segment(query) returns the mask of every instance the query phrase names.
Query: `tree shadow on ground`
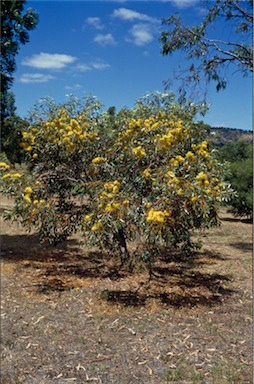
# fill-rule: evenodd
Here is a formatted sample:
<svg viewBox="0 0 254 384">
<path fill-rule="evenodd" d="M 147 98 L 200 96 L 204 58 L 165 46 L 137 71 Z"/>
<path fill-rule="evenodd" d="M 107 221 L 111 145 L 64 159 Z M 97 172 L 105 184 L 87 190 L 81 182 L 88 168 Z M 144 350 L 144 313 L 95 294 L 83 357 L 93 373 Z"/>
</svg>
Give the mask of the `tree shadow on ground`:
<svg viewBox="0 0 254 384">
<path fill-rule="evenodd" d="M 56 246 L 46 244 L 41 242 L 38 234 L 34 234 L 8 235 L 5 234 L 1 236 L 1 258 L 7 261 L 38 260 L 45 260 L 48 258 L 54 258 L 58 260 L 64 259 L 64 254 L 68 248 L 74 251 L 80 251 L 79 241 L 75 239 L 71 239 L 67 241 L 61 243 Z"/>
<path fill-rule="evenodd" d="M 249 224 L 253 224 L 253 219 L 249 218 L 235 217 L 223 217 L 225 218 L 220 218 L 221 221 L 229 222 L 240 223 Z"/>
<path fill-rule="evenodd" d="M 151 300 L 155 300 L 164 305 L 176 308 L 199 305 L 210 306 L 221 303 L 224 297 L 232 295 L 235 291 L 225 288 L 225 284 L 230 281 L 230 277 L 214 273 L 208 274 L 196 270 L 202 265 L 224 260 L 220 253 L 203 250 L 188 256 L 181 251 L 167 247 L 158 247 L 154 263 L 149 275 L 146 269 L 132 274 L 126 269 L 120 268 L 120 260 L 113 258 L 111 254 L 99 251 L 86 250 L 82 253 L 78 240 L 72 239 L 55 247 L 46 247 L 40 244 L 38 235 L 4 235 L 2 239 L 3 261 L 20 262 L 21 268 L 31 274 L 32 287 L 36 289 L 38 293 L 48 294 L 52 292 L 61 292 L 78 287 L 81 281 L 88 279 L 100 282 L 102 295 L 101 299 L 109 303 L 124 306 L 140 307 L 145 305 Z M 89 289 L 96 290 L 92 282 Z M 124 289 L 127 280 L 128 289 Z"/>
<path fill-rule="evenodd" d="M 230 243 L 230 247 L 231 246 L 242 251 L 252 251 L 253 249 L 253 244 L 251 243 L 237 242 L 239 243 Z"/>
</svg>

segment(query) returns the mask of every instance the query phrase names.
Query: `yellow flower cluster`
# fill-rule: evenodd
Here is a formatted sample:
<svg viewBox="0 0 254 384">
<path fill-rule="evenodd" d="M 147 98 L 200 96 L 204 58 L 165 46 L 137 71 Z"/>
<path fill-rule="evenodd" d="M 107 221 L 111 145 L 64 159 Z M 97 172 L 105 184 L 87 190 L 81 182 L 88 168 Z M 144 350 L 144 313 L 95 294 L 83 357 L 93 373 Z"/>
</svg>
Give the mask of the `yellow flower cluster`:
<svg viewBox="0 0 254 384">
<path fill-rule="evenodd" d="M 2 169 L 7 170 L 11 167 L 9 165 L 4 162 L 0 162 L 0 168 L 4 168 Z"/>
<path fill-rule="evenodd" d="M 123 133 L 119 133 L 119 137 L 117 143 L 118 145 L 125 144 L 127 142 L 132 140 L 135 144 L 135 137 L 145 132 L 148 133 L 153 130 L 155 130 L 164 124 L 168 120 L 163 121 L 162 118 L 162 114 L 161 116 L 151 117 L 144 119 L 140 119 L 142 118 L 136 119 L 132 118 L 129 123 L 127 128 Z"/>
<path fill-rule="evenodd" d="M 20 147 L 24 149 L 27 152 L 31 152 L 33 149 L 33 145 L 34 147 L 35 140 L 38 130 L 39 129 L 34 128 L 30 131 L 32 132 L 22 131 L 22 134 L 23 140 L 20 144 Z"/>
<path fill-rule="evenodd" d="M 128 129 L 133 133 L 139 131 L 139 130 L 143 132 L 148 132 L 156 129 L 166 122 L 168 121 L 166 120 L 164 121 L 163 119 L 165 116 L 161 114 L 159 115 L 161 116 L 150 116 L 149 118 L 141 119 L 142 118 L 135 120 L 137 119 L 131 119 L 130 124 L 129 122 Z"/>
<path fill-rule="evenodd" d="M 118 212 L 121 206 L 121 204 L 119 203 L 110 203 L 106 204 L 105 208 L 105 212 L 109 214 L 113 214 Z"/>
<path fill-rule="evenodd" d="M 197 144 L 192 144 L 192 149 L 196 151 L 199 156 L 200 154 L 203 158 L 207 159 L 209 156 L 209 155 L 207 151 L 208 147 L 208 143 L 207 141 L 203 141 L 202 143 L 195 145 Z"/>
<path fill-rule="evenodd" d="M 185 156 L 187 158 L 185 159 L 192 160 L 195 158 L 195 157 L 194 153 L 190 151 L 188 151 Z"/>
<path fill-rule="evenodd" d="M 91 215 L 87 214 L 89 215 L 86 215 L 84 219 L 85 223 L 87 223 L 91 221 Z"/>
<path fill-rule="evenodd" d="M 194 203 L 199 201 L 199 197 L 198 196 L 194 196 L 192 197 L 191 198 L 191 202 Z"/>
<path fill-rule="evenodd" d="M 146 119 L 142 122 L 142 126 L 141 130 L 147 132 L 149 132 L 158 128 L 162 123 L 162 122 L 157 120 L 155 117 L 152 116 Z"/>
<path fill-rule="evenodd" d="M 180 155 L 179 155 L 175 157 L 170 160 L 170 163 L 175 167 L 177 167 L 179 164 L 184 162 L 184 158 Z"/>
<path fill-rule="evenodd" d="M 116 180 L 112 182 L 107 182 L 104 184 L 104 188 L 110 192 L 115 193 L 113 194 L 117 194 L 119 192 L 120 182 L 117 180 Z"/>
<path fill-rule="evenodd" d="M 101 220 L 100 220 L 94 224 L 91 229 L 93 232 L 101 231 L 103 228 L 103 226 Z"/>
<path fill-rule="evenodd" d="M 98 165 L 105 163 L 105 159 L 102 157 L 95 157 L 92 161 L 93 164 Z"/>
<path fill-rule="evenodd" d="M 23 176 L 19 173 L 6 173 L 8 174 L 4 174 L 1 178 L 2 180 L 11 179 L 18 179 L 22 177 Z"/>
<path fill-rule="evenodd" d="M 146 155 L 146 153 L 144 149 L 140 146 L 133 148 L 132 151 L 136 156 L 140 159 Z"/>
<path fill-rule="evenodd" d="M 198 181 L 199 186 L 203 187 L 204 186 L 208 186 L 209 184 L 208 175 L 206 174 L 203 171 L 201 172 L 196 176 L 196 180 Z"/>
<path fill-rule="evenodd" d="M 35 206 L 39 205 L 43 205 L 45 202 L 45 200 L 43 199 L 34 199 L 32 202 L 31 196 L 34 192 L 34 190 L 30 187 L 26 187 L 24 191 L 24 193 L 23 200 L 24 200 L 29 204 L 33 204 Z M 34 214 L 35 213 L 38 211 L 34 210 Z M 36 182 L 37 184 L 35 185 L 38 185 L 38 182 Z"/>
<path fill-rule="evenodd" d="M 166 135 L 164 135 L 160 137 L 160 135 L 159 134 L 156 140 L 155 138 L 155 142 L 158 143 L 158 147 L 163 150 L 168 150 L 173 142 L 173 136 L 171 132 L 170 132 Z"/>
<path fill-rule="evenodd" d="M 104 189 L 105 187 L 106 191 L 103 191 L 100 196 L 100 201 L 99 208 L 102 208 L 107 214 L 115 213 L 120 209 L 121 205 L 120 203 L 114 201 L 115 196 L 119 193 L 120 182 L 117 180 L 113 181 L 115 182 L 106 182 L 104 185 Z"/>
<path fill-rule="evenodd" d="M 157 144 L 157 149 L 165 151 L 167 150 L 173 145 L 177 144 L 183 140 L 189 133 L 189 129 L 184 127 L 181 120 L 178 120 L 171 118 L 168 120 L 164 120 L 162 125 L 164 128 L 169 127 L 165 135 L 165 133 L 161 135 L 157 133 L 155 140 L 154 139 L 156 146 Z"/>
<path fill-rule="evenodd" d="M 165 222 L 165 218 L 169 216 L 169 212 L 165 210 L 165 211 L 158 210 L 152 209 L 150 209 L 147 214 L 147 222 L 155 224 L 162 224 Z"/>
<path fill-rule="evenodd" d="M 145 169 L 143 172 L 143 176 L 147 179 L 149 179 L 151 177 L 151 173 L 150 173 L 149 169 Z"/>
<path fill-rule="evenodd" d="M 31 194 L 33 193 L 33 189 L 30 187 L 26 187 L 24 191 L 25 193 L 24 197 L 23 198 L 26 202 L 30 204 L 32 203 L 31 198 Z"/>
<path fill-rule="evenodd" d="M 100 195 L 100 202 L 98 206 L 98 208 L 104 212 L 105 214 L 110 215 L 115 219 L 119 220 L 123 218 L 123 217 L 127 211 L 127 208 L 129 204 L 129 200 L 126 199 L 119 193 L 120 183 L 118 180 L 116 180 L 112 182 L 106 182 L 104 185 L 104 189 Z"/>
<path fill-rule="evenodd" d="M 42 145 L 44 145 L 45 141 L 67 150 L 68 152 L 72 152 L 81 144 L 86 140 L 91 140 L 98 136 L 98 135 L 93 124 L 92 131 L 88 131 L 88 125 L 83 115 L 80 115 L 75 118 L 70 117 L 66 111 L 63 110 L 59 112 L 59 116 L 43 124 L 42 129 L 32 128 L 31 130 L 22 132 L 23 140 L 20 145 L 25 151 L 30 152 Z M 36 152 L 33 156 L 35 160 L 38 156 Z"/>
<path fill-rule="evenodd" d="M 177 186 L 179 184 L 180 180 L 179 181 L 178 177 L 176 177 L 175 173 L 171 171 L 170 171 L 165 175 L 169 180 L 168 179 L 168 184 L 171 188 L 171 186 Z"/>
</svg>

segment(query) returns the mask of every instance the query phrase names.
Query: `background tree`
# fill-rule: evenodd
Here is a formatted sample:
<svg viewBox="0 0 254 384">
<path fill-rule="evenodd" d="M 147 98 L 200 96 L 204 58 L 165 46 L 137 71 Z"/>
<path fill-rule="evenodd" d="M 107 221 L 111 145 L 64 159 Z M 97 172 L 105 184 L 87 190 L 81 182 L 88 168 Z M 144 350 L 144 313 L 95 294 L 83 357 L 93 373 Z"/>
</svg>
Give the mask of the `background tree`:
<svg viewBox="0 0 254 384">
<path fill-rule="evenodd" d="M 22 131 L 26 125 L 25 121 L 19 117 L 15 116 L 15 96 L 10 90 L 13 80 L 13 73 L 16 67 L 15 56 L 16 56 L 21 45 L 27 43 L 29 40 L 28 30 L 29 31 L 35 28 L 38 22 L 38 15 L 30 8 L 24 12 L 24 6 L 26 1 L 19 1 L 13 0 L 9 1 L 1 1 L 1 58 L 0 62 L 1 74 L 1 91 L 0 95 L 1 111 L 1 149 L 3 153 L 4 151 L 11 162 L 20 162 L 22 157 L 19 145 Z"/>
<path fill-rule="evenodd" d="M 28 121 L 18 116 L 12 116 L 3 121 L 3 133 L 6 135 L 2 135 L 2 145 L 4 150 L 5 156 L 6 154 L 8 160 L 13 164 L 17 163 L 21 164 L 24 159 L 24 155 L 22 151 L 20 146 L 22 139 L 22 131 L 25 131 L 29 125 Z"/>
<path fill-rule="evenodd" d="M 14 115 L 13 111 L 14 105 L 14 99 L 13 94 L 9 92 L 13 81 L 13 72 L 15 71 L 16 65 L 15 58 L 21 45 L 26 44 L 29 40 L 29 31 L 35 29 L 38 22 L 38 14 L 29 7 L 25 12 L 24 7 L 27 0 L 16 1 L 18 0 L 7 0 L 9 1 L 1 0 L 1 37 L 0 41 L 1 47 L 1 57 L 0 61 L 1 79 L 1 91 L 0 95 L 1 109 L 1 121 L 2 123 L 5 119 Z M 10 101 L 12 101 L 12 108 L 10 108 Z"/>
<path fill-rule="evenodd" d="M 182 80 L 179 92 L 179 97 L 180 101 L 185 99 L 186 95 L 186 89 L 192 84 L 191 92 L 196 92 L 202 88 L 201 85 L 206 85 L 211 81 L 215 81 L 217 91 L 225 88 L 228 81 L 226 74 L 231 66 L 238 68 L 244 76 L 253 71 L 253 58 L 252 37 L 253 15 L 253 4 L 252 0 L 216 0 L 213 2 L 208 2 L 209 8 L 207 14 L 201 23 L 193 26 L 184 26 L 182 20 L 176 15 L 163 19 L 163 25 L 168 28 L 162 32 L 160 38 L 163 55 L 171 55 L 178 50 L 186 54 L 186 59 L 190 62 L 190 66 L 186 69 L 181 69 L 177 75 L 178 79 Z M 216 22 L 223 22 L 224 29 L 230 30 L 230 41 L 224 41 L 219 37 L 214 39 L 214 28 L 211 32 L 211 27 L 216 27 Z M 202 90 L 203 96 L 206 94 L 206 87 Z"/>
<path fill-rule="evenodd" d="M 237 196 L 234 197 L 230 203 L 231 207 L 230 206 L 229 212 L 233 213 L 236 216 L 242 216 L 253 217 L 253 166 L 251 157 L 241 161 L 237 161 L 230 164 L 230 172 L 227 178 L 230 182 L 232 186 L 237 192 Z"/>
<path fill-rule="evenodd" d="M 243 140 L 235 143 L 229 142 L 219 149 L 217 157 L 220 161 L 228 161 L 228 168 L 225 173 L 225 177 L 237 193 L 238 194 L 231 199 L 229 211 L 233 213 L 236 216 L 246 216 L 253 217 L 253 163 L 252 145 L 246 144 Z"/>
</svg>

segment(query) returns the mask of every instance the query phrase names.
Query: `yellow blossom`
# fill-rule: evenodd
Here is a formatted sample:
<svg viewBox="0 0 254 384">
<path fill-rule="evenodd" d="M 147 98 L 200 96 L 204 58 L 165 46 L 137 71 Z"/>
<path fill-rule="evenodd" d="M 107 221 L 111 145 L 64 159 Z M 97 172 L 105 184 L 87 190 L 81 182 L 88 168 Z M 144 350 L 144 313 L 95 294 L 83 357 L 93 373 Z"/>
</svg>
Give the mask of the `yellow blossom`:
<svg viewBox="0 0 254 384">
<path fill-rule="evenodd" d="M 113 194 L 117 194 L 119 191 L 119 187 L 116 185 L 115 185 L 112 190 Z"/>
<path fill-rule="evenodd" d="M 194 159 L 195 156 L 193 152 L 189 151 L 186 153 L 186 158 L 190 160 L 193 159 Z"/>
<path fill-rule="evenodd" d="M 23 176 L 19 173 L 14 173 L 13 175 L 12 173 L 12 178 L 20 178 Z"/>
<path fill-rule="evenodd" d="M 207 179 L 208 178 L 206 174 L 205 174 L 203 171 L 199 173 L 196 177 L 196 179 L 200 181 L 201 180 L 202 181 Z"/>
<path fill-rule="evenodd" d="M 104 163 L 105 163 L 105 159 L 101 157 L 95 157 L 92 161 L 92 163 L 98 165 Z"/>
<path fill-rule="evenodd" d="M 144 149 L 140 146 L 133 148 L 132 151 L 138 158 L 140 158 L 144 157 L 146 153 Z"/>
<path fill-rule="evenodd" d="M 26 202 L 30 204 L 31 203 L 31 199 L 29 195 L 25 195 L 23 198 Z"/>
<path fill-rule="evenodd" d="M 85 222 L 89 222 L 91 220 L 91 216 L 90 215 L 86 215 L 85 218 Z"/>
<path fill-rule="evenodd" d="M 151 176 L 151 174 L 149 170 L 147 169 L 146 168 L 143 172 L 143 176 L 146 178 L 150 178 Z"/>
<path fill-rule="evenodd" d="M 93 232 L 99 231 L 102 230 L 103 226 L 101 222 L 102 221 L 99 221 L 93 225 L 91 229 Z"/>
<path fill-rule="evenodd" d="M 25 194 L 29 194 L 28 195 L 32 194 L 33 191 L 31 187 L 26 187 L 25 190 Z"/>
<path fill-rule="evenodd" d="M 10 168 L 10 166 L 4 162 L 0 162 L 0 168 L 2 168 L 6 169 L 6 170 Z"/>
<path fill-rule="evenodd" d="M 6 178 L 11 178 L 12 176 L 12 174 L 8 173 L 4 175 L 0 178 L 3 180 L 8 179 Z"/>
<path fill-rule="evenodd" d="M 172 158 L 170 161 L 171 164 L 175 167 L 177 167 L 179 164 L 178 160 L 176 158 Z"/>
<path fill-rule="evenodd" d="M 117 212 L 121 206 L 121 205 L 122 204 L 118 203 L 109 204 L 111 203 L 107 204 L 105 208 L 105 212 L 109 214 Z"/>
<path fill-rule="evenodd" d="M 105 212 L 109 214 L 111 214 L 113 211 L 114 210 L 111 204 L 107 204 L 105 208 Z"/>
<path fill-rule="evenodd" d="M 179 162 L 183 162 L 184 160 L 184 158 L 180 155 L 179 155 L 175 157 L 175 160 Z"/>
<path fill-rule="evenodd" d="M 38 158 L 38 154 L 36 153 L 34 153 L 32 157 L 34 158 L 32 159 L 34 159 Z"/>
<path fill-rule="evenodd" d="M 152 209 L 148 212 L 147 217 L 147 222 L 151 222 L 155 224 L 163 224 L 165 220 L 165 214 L 161 211 L 159 211 Z"/>
</svg>

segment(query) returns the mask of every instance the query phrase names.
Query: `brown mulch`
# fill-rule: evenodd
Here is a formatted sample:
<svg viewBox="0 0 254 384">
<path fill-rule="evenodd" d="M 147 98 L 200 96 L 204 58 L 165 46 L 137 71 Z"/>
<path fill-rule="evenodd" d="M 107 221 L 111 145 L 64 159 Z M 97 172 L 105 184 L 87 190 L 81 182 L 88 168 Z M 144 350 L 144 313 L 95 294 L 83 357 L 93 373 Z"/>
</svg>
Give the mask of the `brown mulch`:
<svg viewBox="0 0 254 384">
<path fill-rule="evenodd" d="M 252 383 L 252 225 L 247 221 L 236 219 L 224 212 L 221 227 L 199 235 L 204 247 L 188 260 L 179 252 L 167 249 L 162 250 L 154 267 L 152 278 L 145 270 L 132 274 L 118 268 L 119 261 L 95 249 L 88 249 L 79 242 L 80 238 L 76 236 L 65 243 L 53 248 L 41 246 L 35 233 L 27 234 L 18 224 L 2 221 L 1 266 L 1 327 L 2 343 L 1 384 L 102 383 L 130 384 L 197 383 Z"/>
</svg>

